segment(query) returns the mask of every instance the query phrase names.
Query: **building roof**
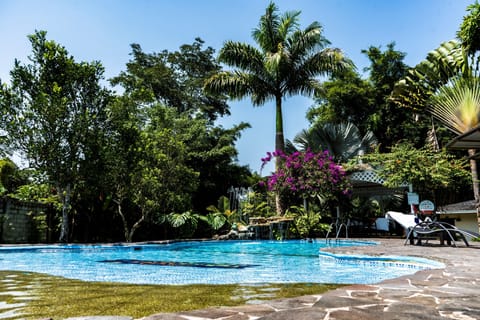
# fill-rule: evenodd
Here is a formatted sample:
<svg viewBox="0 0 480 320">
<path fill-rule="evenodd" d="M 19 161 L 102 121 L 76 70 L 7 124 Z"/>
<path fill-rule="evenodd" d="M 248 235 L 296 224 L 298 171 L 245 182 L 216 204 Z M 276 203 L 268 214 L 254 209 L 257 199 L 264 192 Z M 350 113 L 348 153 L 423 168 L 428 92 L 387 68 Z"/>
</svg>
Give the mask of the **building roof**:
<svg viewBox="0 0 480 320">
<path fill-rule="evenodd" d="M 476 213 L 477 211 L 477 202 L 474 200 L 471 200 L 467 201 L 456 203 L 445 205 L 437 208 L 437 213 L 440 214 L 467 214 Z"/>
<path fill-rule="evenodd" d="M 380 195 L 393 194 L 404 191 L 404 186 L 397 188 L 388 188 L 383 185 L 384 180 L 380 177 L 372 170 L 366 169 L 368 170 L 361 170 L 353 172 L 349 177 L 353 187 L 353 193 L 357 195 Z"/>
<path fill-rule="evenodd" d="M 478 126 L 460 135 L 453 139 L 446 145 L 447 149 L 456 150 L 480 149 L 480 126 Z M 470 158 L 480 159 L 480 152 Z"/>
</svg>

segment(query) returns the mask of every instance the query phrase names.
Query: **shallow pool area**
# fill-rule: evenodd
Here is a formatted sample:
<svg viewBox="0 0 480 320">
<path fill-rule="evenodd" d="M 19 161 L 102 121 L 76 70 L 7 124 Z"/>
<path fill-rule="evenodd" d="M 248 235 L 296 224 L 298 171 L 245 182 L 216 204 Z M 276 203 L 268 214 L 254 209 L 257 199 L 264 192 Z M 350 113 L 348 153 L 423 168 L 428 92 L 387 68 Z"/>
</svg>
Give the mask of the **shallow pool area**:
<svg viewBox="0 0 480 320">
<path fill-rule="evenodd" d="M 442 264 L 431 260 L 409 257 L 394 257 L 342 256 L 321 252 L 322 248 L 344 246 L 373 246 L 375 242 L 359 241 L 339 241 L 327 242 L 323 240 L 312 241 L 290 240 L 288 241 L 200 241 L 176 242 L 165 244 L 74 245 L 18 246 L 0 246 L 0 270 L 25 271 L 35 272 L 88 281 L 99 281 L 144 284 L 184 285 L 193 284 L 224 284 L 295 283 L 347 283 L 370 284 L 412 273 L 422 269 L 441 268 Z"/>
</svg>

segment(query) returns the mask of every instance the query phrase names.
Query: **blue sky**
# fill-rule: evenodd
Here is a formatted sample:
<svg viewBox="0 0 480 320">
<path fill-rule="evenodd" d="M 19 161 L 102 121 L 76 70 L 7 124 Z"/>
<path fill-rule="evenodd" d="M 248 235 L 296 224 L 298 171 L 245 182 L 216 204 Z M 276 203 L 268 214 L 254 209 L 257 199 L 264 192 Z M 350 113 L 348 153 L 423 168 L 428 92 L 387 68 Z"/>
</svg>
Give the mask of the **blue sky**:
<svg viewBox="0 0 480 320">
<path fill-rule="evenodd" d="M 0 37 L 2 44 L 0 51 L 0 78 L 4 83 L 10 80 L 9 74 L 15 58 L 26 63 L 31 48 L 26 36 L 37 30 L 46 30 L 48 38 L 62 44 L 77 61 L 100 60 L 104 66 L 106 79 L 112 77 L 124 70 L 129 57 L 131 43 L 139 43 L 145 52 L 173 51 L 183 44 L 192 43 L 197 36 L 201 38 L 218 52 L 225 40 L 233 40 L 252 44 L 251 33 L 270 0 L 70 0 L 0 0 Z M 314 21 L 320 22 L 324 29 L 324 35 L 332 42 L 331 46 L 342 49 L 354 62 L 361 73 L 369 62 L 360 51 L 373 45 L 385 47 L 389 42 L 396 41 L 396 49 L 407 53 L 405 62 L 412 67 L 425 58 L 428 52 L 438 47 L 440 43 L 454 38 L 466 12 L 466 7 L 475 0 L 276 0 L 281 12 L 293 10 L 301 11 L 300 21 L 302 28 Z M 245 131 L 237 144 L 239 165 L 249 165 L 251 169 L 258 172 L 265 152 L 274 150 L 274 103 L 268 103 L 262 107 L 253 108 L 249 99 L 230 102 L 232 116 L 220 120 L 223 126 L 229 127 L 242 121 L 251 123 L 252 128 Z M 286 139 L 292 139 L 300 131 L 308 126 L 304 115 L 313 102 L 309 97 L 292 97 L 284 101 L 284 126 Z"/>
</svg>

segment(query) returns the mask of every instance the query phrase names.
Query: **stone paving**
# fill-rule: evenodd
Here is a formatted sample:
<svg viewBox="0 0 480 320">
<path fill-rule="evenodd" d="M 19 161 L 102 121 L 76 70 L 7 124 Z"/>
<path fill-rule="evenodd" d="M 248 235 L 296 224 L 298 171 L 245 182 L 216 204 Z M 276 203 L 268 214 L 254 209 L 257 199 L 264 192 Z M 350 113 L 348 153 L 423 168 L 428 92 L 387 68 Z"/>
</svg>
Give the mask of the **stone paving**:
<svg viewBox="0 0 480 320">
<path fill-rule="evenodd" d="M 323 294 L 268 301 L 262 303 L 235 307 L 222 307 L 184 312 L 155 314 L 141 320 L 285 320 L 305 320 L 309 319 L 336 320 L 393 319 L 397 320 L 418 319 L 444 319 L 475 320 L 480 319 L 480 243 L 471 243 L 470 247 L 461 246 L 457 247 L 437 246 L 430 244 L 419 246 L 404 245 L 404 239 L 381 239 L 379 246 L 349 247 L 335 248 L 327 251 L 344 254 L 393 255 L 424 257 L 443 262 L 447 266 L 443 269 L 423 270 L 413 274 L 371 285 L 354 285 L 340 288 Z"/>
</svg>

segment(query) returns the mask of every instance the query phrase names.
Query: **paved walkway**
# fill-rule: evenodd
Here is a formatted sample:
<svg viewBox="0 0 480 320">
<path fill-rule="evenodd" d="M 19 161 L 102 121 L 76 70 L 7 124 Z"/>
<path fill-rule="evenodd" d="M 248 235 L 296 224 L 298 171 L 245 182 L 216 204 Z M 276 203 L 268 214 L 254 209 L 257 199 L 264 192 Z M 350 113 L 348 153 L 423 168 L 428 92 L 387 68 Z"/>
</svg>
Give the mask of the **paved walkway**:
<svg viewBox="0 0 480 320">
<path fill-rule="evenodd" d="M 393 255 L 401 255 L 431 258 L 445 263 L 445 269 L 425 270 L 406 276 L 372 285 L 356 285 L 345 287 L 319 295 L 269 301 L 262 304 L 248 305 L 236 307 L 223 307 L 185 312 L 158 314 L 143 318 L 143 320 L 285 320 L 340 320 L 393 319 L 397 320 L 418 319 L 444 319 L 475 320 L 480 319 L 480 243 L 472 243 L 469 248 L 457 243 L 460 247 L 453 247 L 426 245 L 422 246 L 403 246 L 404 240 L 398 239 L 382 239 L 379 246 L 330 248 L 329 252 L 346 254 Z"/>
</svg>

